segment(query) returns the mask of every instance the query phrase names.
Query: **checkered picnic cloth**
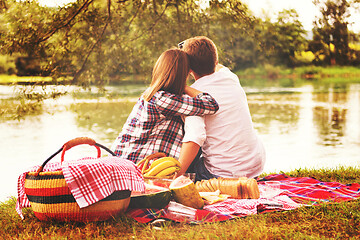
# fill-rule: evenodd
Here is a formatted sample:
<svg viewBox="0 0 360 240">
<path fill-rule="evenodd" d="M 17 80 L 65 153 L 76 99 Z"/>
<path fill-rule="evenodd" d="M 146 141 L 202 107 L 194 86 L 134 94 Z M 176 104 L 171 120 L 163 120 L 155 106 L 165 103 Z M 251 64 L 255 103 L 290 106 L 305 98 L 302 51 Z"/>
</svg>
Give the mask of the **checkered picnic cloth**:
<svg viewBox="0 0 360 240">
<path fill-rule="evenodd" d="M 279 181 L 281 190 L 283 190 L 282 195 L 286 195 L 296 202 L 302 204 L 311 205 L 315 205 L 320 203 L 329 202 L 339 202 L 353 200 L 360 198 L 360 183 L 343 184 L 338 182 L 322 182 L 316 179 L 309 177 L 291 177 L 284 174 L 274 174 L 265 177 L 259 180 L 259 185 L 265 184 L 266 181 Z"/>
<path fill-rule="evenodd" d="M 224 201 L 210 205 L 205 206 L 204 209 L 210 211 L 221 213 L 227 215 L 250 215 L 258 213 L 258 208 L 260 205 L 267 206 L 275 206 L 279 210 L 292 210 L 301 206 L 292 200 L 288 197 L 284 195 L 276 196 L 270 199 L 261 198 L 257 199 L 228 199 Z"/>
<path fill-rule="evenodd" d="M 224 201 L 210 205 L 205 206 L 202 210 L 196 209 L 194 218 L 190 219 L 170 214 L 166 209 L 132 209 L 127 212 L 128 216 L 142 223 L 149 223 L 156 219 L 161 218 L 168 219 L 177 222 L 184 222 L 197 224 L 210 222 L 223 221 L 253 214 L 262 213 L 273 211 L 278 211 L 291 210 L 299 207 L 303 205 L 314 205 L 324 203 L 339 202 L 353 200 L 360 198 L 360 184 L 356 183 L 348 184 L 343 184 L 336 182 L 322 182 L 310 177 L 290 177 L 284 174 L 275 174 L 264 177 L 258 181 L 260 190 L 266 181 L 277 181 L 280 185 L 281 193 L 271 198 L 249 199 L 228 199 Z"/>
<path fill-rule="evenodd" d="M 166 208 L 164 209 L 130 209 L 127 213 L 128 216 L 142 223 L 147 223 L 160 218 L 168 219 L 177 222 L 183 222 L 197 224 L 211 222 L 223 221 L 245 216 L 269 211 L 292 210 L 301 206 L 286 196 L 277 196 L 271 199 L 228 199 L 224 201 L 210 205 L 206 205 L 203 209 L 193 209 L 193 215 L 183 214 L 180 212 L 173 213 Z"/>
<path fill-rule="evenodd" d="M 184 222 L 194 224 L 207 223 L 211 222 L 224 221 L 229 220 L 234 218 L 234 216 L 221 214 L 222 213 L 213 212 L 205 210 L 197 209 L 195 210 L 192 220 L 182 216 L 178 216 L 171 214 L 165 209 L 152 209 L 146 208 L 148 209 L 131 209 L 127 211 L 127 216 L 128 216 L 134 219 L 138 222 L 143 223 L 149 223 L 157 219 L 166 219 L 171 220 L 177 222 Z"/>
<path fill-rule="evenodd" d="M 121 159 L 117 157 L 109 156 L 110 157 L 96 158 L 92 158 L 88 157 L 77 160 L 60 163 L 50 163 L 46 165 L 43 170 L 44 172 L 63 171 L 64 177 L 72 194 L 81 209 L 82 208 L 91 205 L 105 198 L 110 195 L 115 191 L 129 190 L 132 191 L 145 191 L 145 186 L 144 181 L 141 173 L 134 163 L 128 160 Z M 36 166 L 21 174 L 18 179 L 18 196 L 16 208 L 19 215 L 22 216 L 22 211 L 20 210 L 24 207 L 30 207 L 30 203 L 25 193 L 24 187 L 26 175 L 29 172 L 33 172 L 37 170 L 39 166 Z"/>
</svg>

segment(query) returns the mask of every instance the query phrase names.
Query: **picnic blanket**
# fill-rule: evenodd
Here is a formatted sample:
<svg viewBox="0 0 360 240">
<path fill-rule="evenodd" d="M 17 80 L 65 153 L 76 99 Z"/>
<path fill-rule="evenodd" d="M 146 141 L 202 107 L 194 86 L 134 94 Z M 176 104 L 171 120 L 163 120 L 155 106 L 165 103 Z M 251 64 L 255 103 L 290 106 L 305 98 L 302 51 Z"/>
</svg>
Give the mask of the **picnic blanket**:
<svg viewBox="0 0 360 240">
<path fill-rule="evenodd" d="M 337 182 L 322 182 L 316 179 L 309 177 L 290 177 L 284 174 L 273 174 L 265 177 L 259 180 L 259 184 L 263 184 L 267 181 L 279 181 L 281 189 L 285 190 L 280 194 L 289 196 L 293 200 L 298 203 L 306 205 L 316 205 L 321 203 L 330 202 L 340 202 L 358 199 L 360 196 L 360 183 L 344 184 Z"/>
<path fill-rule="evenodd" d="M 178 222 L 183 222 L 196 224 L 228 220 L 253 214 L 263 213 L 271 211 L 282 211 L 295 209 L 304 205 L 316 205 L 322 203 L 326 203 L 347 201 L 356 199 L 360 197 L 360 184 L 356 183 L 350 184 L 343 184 L 336 182 L 322 182 L 310 177 L 290 177 L 284 174 L 270 175 L 258 180 L 260 195 L 260 199 L 228 199 L 222 202 L 205 206 L 203 210 L 186 208 L 181 211 L 174 211 L 173 208 L 166 207 L 165 209 L 132 209 L 127 212 L 128 216 L 142 223 L 148 223 L 158 219 L 166 219 Z M 276 194 L 266 195 L 267 188 L 265 183 L 270 181 L 275 181 L 279 183 L 280 189 Z"/>
<path fill-rule="evenodd" d="M 81 208 L 91 205 L 105 198 L 110 195 L 115 191 L 129 190 L 132 191 L 145 191 L 145 186 L 144 181 L 141 173 L 134 163 L 128 160 L 121 159 L 117 157 L 109 156 L 110 157 L 94 158 L 88 157 L 77 160 L 62 162 L 50 163 L 45 166 L 43 170 L 45 172 L 62 171 L 66 182 L 71 192 L 79 206 Z M 30 203 L 25 193 L 25 189 L 24 189 L 26 174 L 37 170 L 40 166 L 34 166 L 20 175 L 18 179 L 18 196 L 16 208 L 19 215 L 23 218 L 21 209 L 25 207 L 30 207 Z"/>
</svg>

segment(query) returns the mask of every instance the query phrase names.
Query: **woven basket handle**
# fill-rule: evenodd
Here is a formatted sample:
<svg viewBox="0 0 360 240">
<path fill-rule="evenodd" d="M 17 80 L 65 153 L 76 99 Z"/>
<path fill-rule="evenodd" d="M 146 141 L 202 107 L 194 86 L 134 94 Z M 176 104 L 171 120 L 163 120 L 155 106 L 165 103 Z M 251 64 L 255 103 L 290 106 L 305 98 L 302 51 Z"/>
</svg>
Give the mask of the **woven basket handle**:
<svg viewBox="0 0 360 240">
<path fill-rule="evenodd" d="M 64 156 L 66 151 L 71 149 L 72 147 L 84 144 L 87 144 L 91 146 L 95 146 L 97 150 L 97 158 L 100 158 L 101 156 L 101 151 L 99 147 L 98 145 L 97 147 L 95 140 L 92 139 L 87 137 L 80 137 L 71 140 L 65 143 L 62 148 L 61 161 L 62 163 L 64 160 Z"/>
<path fill-rule="evenodd" d="M 47 159 L 38 169 L 35 174 L 35 176 L 39 176 L 38 175 L 43 169 L 48 162 L 54 157 L 61 152 L 62 152 L 61 157 L 61 162 L 65 161 L 64 160 L 64 156 L 66 151 L 72 148 L 72 147 L 84 144 L 89 144 L 87 145 L 94 146 L 97 150 L 97 158 L 101 158 L 101 152 L 100 147 L 108 152 L 113 156 L 117 156 L 111 150 L 104 146 L 100 144 L 95 142 L 96 141 L 91 138 L 85 137 L 78 137 L 80 138 L 75 138 L 67 142 L 56 152 Z"/>
</svg>

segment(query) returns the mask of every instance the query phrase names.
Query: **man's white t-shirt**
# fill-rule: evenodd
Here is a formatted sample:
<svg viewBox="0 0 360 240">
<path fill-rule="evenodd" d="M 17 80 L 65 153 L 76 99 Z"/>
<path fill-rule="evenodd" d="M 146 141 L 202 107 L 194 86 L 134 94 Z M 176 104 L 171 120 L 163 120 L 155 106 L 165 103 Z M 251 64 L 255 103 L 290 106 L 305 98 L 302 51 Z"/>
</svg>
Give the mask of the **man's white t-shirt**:
<svg viewBox="0 0 360 240">
<path fill-rule="evenodd" d="M 191 87 L 209 93 L 219 103 L 219 110 L 213 115 L 205 115 L 204 117 L 190 116 L 185 118 L 185 135 L 182 142 L 187 142 L 191 141 L 196 143 L 202 147 L 202 158 L 206 167 L 210 173 L 222 177 L 239 177 L 244 176 L 249 177 L 256 177 L 262 172 L 265 161 L 265 153 L 264 146 L 254 130 L 245 92 L 241 86 L 238 77 L 227 68 L 223 67 L 217 72 L 198 79 Z"/>
</svg>

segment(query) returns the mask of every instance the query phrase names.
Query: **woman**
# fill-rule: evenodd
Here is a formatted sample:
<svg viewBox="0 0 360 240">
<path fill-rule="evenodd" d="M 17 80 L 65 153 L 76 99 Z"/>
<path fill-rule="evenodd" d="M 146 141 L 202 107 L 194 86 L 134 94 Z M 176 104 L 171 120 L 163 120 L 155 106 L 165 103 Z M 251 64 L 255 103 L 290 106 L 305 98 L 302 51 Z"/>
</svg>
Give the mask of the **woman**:
<svg viewBox="0 0 360 240">
<path fill-rule="evenodd" d="M 123 127 L 122 131 L 115 141 L 112 148 L 117 156 L 136 162 L 153 153 L 158 152 L 163 152 L 172 157 L 178 158 L 179 156 L 183 135 L 183 125 L 181 116 L 213 114 L 218 110 L 218 105 L 214 99 L 208 94 L 199 91 L 186 85 L 186 81 L 190 71 L 187 54 L 181 50 L 175 49 L 170 49 L 161 54 L 153 69 L 152 77 L 152 81 L 149 88 L 144 92 L 137 102 Z"/>
</svg>

